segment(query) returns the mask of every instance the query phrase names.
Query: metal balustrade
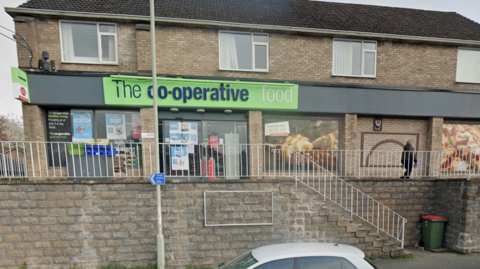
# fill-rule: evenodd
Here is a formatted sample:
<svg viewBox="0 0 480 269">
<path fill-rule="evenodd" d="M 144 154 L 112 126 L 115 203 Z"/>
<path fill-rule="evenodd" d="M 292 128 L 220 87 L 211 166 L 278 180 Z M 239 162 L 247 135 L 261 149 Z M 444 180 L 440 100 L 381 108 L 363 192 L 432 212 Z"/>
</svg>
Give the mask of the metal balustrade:
<svg viewBox="0 0 480 269">
<path fill-rule="evenodd" d="M 340 178 L 321 165 L 318 159 L 311 157 L 310 152 L 300 151 L 293 151 L 292 161 L 295 165 L 293 176 L 296 180 L 296 183 L 300 182 L 323 196 L 325 201 L 328 199 L 350 213 L 351 217 L 355 216 L 375 227 L 378 233 L 382 232 L 400 243 L 403 249 L 406 219 L 365 193 Z"/>
<path fill-rule="evenodd" d="M 200 180 L 205 179 L 245 179 L 259 177 L 283 177 L 292 178 L 314 190 L 324 197 L 348 211 L 352 217 L 357 217 L 399 242 L 403 246 L 404 230 L 406 219 L 341 178 L 359 179 L 364 178 L 400 178 L 405 170 L 401 162 L 403 151 L 321 150 L 296 151 L 290 148 L 282 149 L 279 145 L 263 144 L 177 144 L 160 143 L 160 170 L 170 179 Z M 2 141 L 0 145 L 0 179 L 55 179 L 78 180 L 106 180 L 149 177 L 154 171 L 155 162 L 154 143 L 112 143 L 95 145 L 65 142 L 12 142 Z M 415 151 L 417 164 L 413 169 L 410 178 L 473 177 L 480 175 L 480 148 L 466 148 L 449 151 Z"/>
<path fill-rule="evenodd" d="M 17 178 L 77 179 L 103 179 L 147 177 L 154 172 L 154 143 L 113 143 L 98 145 L 64 142 L 14 142 L 0 141 L 0 178 L 12 179 Z M 232 179 L 240 179 L 250 177 L 268 176 L 273 177 L 278 176 L 291 177 L 295 166 L 293 162 L 293 149 L 281 149 L 278 145 L 260 144 L 200 144 L 180 145 L 160 143 L 160 169 L 168 178 L 191 179 L 219 178 Z M 405 170 L 401 163 L 402 151 L 392 151 L 374 150 L 370 151 L 354 150 L 308 150 L 301 154 L 318 165 L 312 169 L 319 169 L 324 172 L 329 172 L 338 177 L 355 179 L 368 178 L 400 178 Z M 473 177 L 480 176 L 480 148 L 466 148 L 452 151 L 416 151 L 417 164 L 413 167 L 410 178 Z"/>
</svg>

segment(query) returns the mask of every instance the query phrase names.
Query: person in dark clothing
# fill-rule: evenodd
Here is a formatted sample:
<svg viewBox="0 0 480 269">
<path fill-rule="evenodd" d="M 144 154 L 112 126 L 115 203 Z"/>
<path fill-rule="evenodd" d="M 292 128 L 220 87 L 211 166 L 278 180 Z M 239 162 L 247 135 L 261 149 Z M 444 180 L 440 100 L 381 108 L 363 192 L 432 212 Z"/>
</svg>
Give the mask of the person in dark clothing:
<svg viewBox="0 0 480 269">
<path fill-rule="evenodd" d="M 406 169 L 405 174 L 401 177 L 402 179 L 406 178 L 408 179 L 413 169 L 414 163 L 416 164 L 417 162 L 417 158 L 415 153 L 415 149 L 413 146 L 413 141 L 409 140 L 404 147 L 404 152 L 403 150 L 401 161 L 404 169 Z"/>
</svg>

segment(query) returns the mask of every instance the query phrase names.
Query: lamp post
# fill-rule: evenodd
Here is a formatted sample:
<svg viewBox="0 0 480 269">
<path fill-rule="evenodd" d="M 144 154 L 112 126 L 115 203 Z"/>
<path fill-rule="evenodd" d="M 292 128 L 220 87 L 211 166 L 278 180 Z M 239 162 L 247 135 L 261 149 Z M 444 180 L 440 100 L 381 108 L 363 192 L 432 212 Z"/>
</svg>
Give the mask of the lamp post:
<svg viewBox="0 0 480 269">
<path fill-rule="evenodd" d="M 152 89 L 153 93 L 154 125 L 155 161 L 155 173 L 160 173 L 159 148 L 158 118 L 158 95 L 156 73 L 156 69 L 155 28 L 155 11 L 154 0 L 150 0 L 150 21 L 151 43 L 152 67 Z M 157 245 L 157 269 L 165 269 L 165 264 L 164 239 L 162 231 L 162 225 L 161 202 L 161 187 L 157 183 L 156 188 L 158 222 Z"/>
</svg>

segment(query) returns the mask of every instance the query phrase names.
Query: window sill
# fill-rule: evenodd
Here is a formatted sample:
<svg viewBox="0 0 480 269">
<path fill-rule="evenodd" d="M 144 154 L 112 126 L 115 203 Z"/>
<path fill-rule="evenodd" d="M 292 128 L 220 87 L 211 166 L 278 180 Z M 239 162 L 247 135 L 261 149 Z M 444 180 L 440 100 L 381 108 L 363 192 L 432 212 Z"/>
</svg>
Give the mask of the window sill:
<svg viewBox="0 0 480 269">
<path fill-rule="evenodd" d="M 480 84 L 480 82 L 473 82 L 459 81 L 455 81 L 456 84 Z"/>
<path fill-rule="evenodd" d="M 223 71 L 236 72 L 245 72 L 262 73 L 267 73 L 270 71 L 268 70 L 240 70 L 236 69 L 238 70 L 230 69 L 219 69 L 219 71 Z"/>
<path fill-rule="evenodd" d="M 332 77 L 342 77 L 357 78 L 375 79 L 376 79 L 376 76 L 357 76 L 341 75 L 333 75 L 332 73 Z"/>
<path fill-rule="evenodd" d="M 86 62 L 70 62 L 62 61 L 61 64 L 74 64 L 91 65 L 112 65 L 117 66 L 120 64 L 118 63 L 102 63 Z"/>
</svg>

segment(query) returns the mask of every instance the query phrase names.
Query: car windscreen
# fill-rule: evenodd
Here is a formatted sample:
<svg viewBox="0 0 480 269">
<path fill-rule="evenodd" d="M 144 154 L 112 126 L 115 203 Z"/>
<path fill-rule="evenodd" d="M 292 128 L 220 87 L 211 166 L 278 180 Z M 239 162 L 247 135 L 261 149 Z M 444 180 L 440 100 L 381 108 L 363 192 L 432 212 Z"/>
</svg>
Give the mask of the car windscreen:
<svg viewBox="0 0 480 269">
<path fill-rule="evenodd" d="M 221 267 L 221 269 L 246 269 L 250 267 L 252 265 L 258 262 L 253 256 L 251 251 L 250 251 L 246 253 L 226 264 L 225 266 Z"/>
</svg>

